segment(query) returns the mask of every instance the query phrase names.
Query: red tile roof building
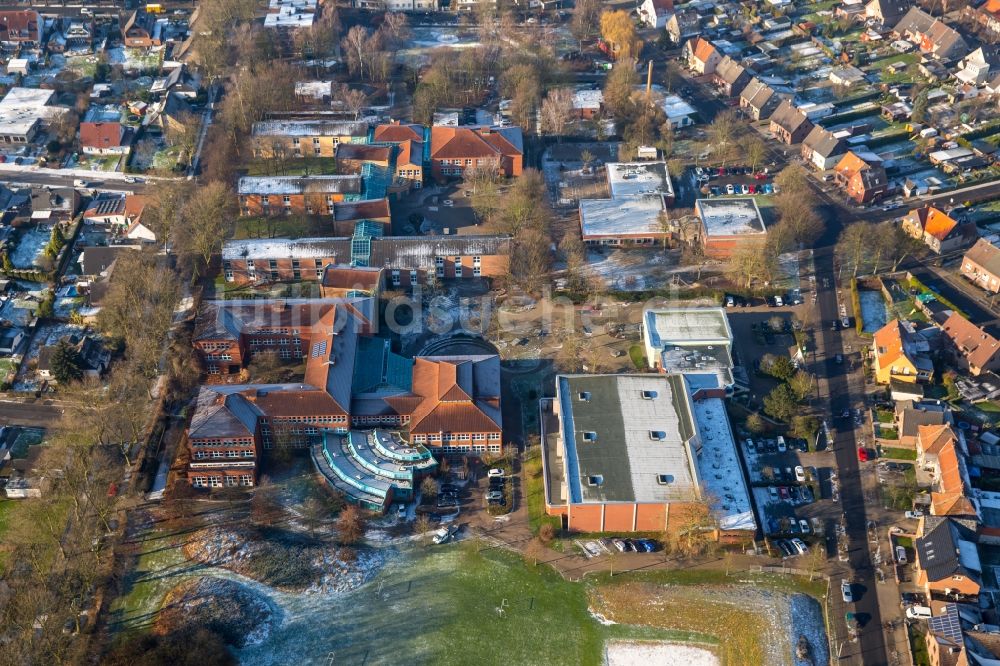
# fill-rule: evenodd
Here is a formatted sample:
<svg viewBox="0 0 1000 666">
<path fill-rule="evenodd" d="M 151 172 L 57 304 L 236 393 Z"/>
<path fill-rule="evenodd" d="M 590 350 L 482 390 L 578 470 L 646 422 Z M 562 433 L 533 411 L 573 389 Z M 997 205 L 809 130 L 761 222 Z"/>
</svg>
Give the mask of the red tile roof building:
<svg viewBox="0 0 1000 666">
<path fill-rule="evenodd" d="M 477 128 L 436 126 L 431 128 L 430 151 L 430 163 L 432 174 L 438 180 L 448 177 L 461 177 L 466 169 L 496 167 L 504 177 L 517 177 L 523 172 L 523 140 L 520 128 L 509 127 L 505 128 L 481 127 Z"/>
<path fill-rule="evenodd" d="M 0 44 L 10 48 L 24 47 L 29 48 L 36 48 L 40 45 L 43 34 L 43 23 L 39 12 L 31 10 L 15 10 L 11 11 L 0 11 Z"/>
</svg>

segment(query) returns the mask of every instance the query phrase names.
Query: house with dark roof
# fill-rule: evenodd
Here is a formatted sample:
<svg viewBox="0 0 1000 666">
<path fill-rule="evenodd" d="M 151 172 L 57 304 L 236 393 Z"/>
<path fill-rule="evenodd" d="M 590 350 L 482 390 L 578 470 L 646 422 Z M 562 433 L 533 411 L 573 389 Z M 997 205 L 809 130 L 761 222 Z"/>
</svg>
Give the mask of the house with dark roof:
<svg viewBox="0 0 1000 666">
<path fill-rule="evenodd" d="M 80 362 L 80 367 L 85 377 L 98 378 L 108 369 L 111 359 L 111 353 L 100 340 L 91 335 L 83 335 L 71 334 L 62 337 L 59 341 L 67 344 L 77 352 Z M 57 345 L 46 345 L 39 350 L 36 371 L 39 377 L 51 383 L 57 383 L 51 371 L 51 357 Z"/>
<path fill-rule="evenodd" d="M 960 222 L 944 212 L 933 206 L 925 206 L 918 209 L 913 209 L 902 219 L 901 226 L 904 232 L 927 245 L 936 254 L 949 253 L 969 246 L 979 237 L 975 224 L 968 222 Z"/>
<path fill-rule="evenodd" d="M 701 17 L 696 9 L 688 7 L 684 7 L 675 11 L 666 23 L 665 29 L 673 44 L 677 45 L 685 43 L 689 39 L 697 36 L 701 31 Z"/>
<path fill-rule="evenodd" d="M 439 181 L 449 177 L 461 177 L 466 169 L 472 168 L 485 169 L 495 169 L 507 178 L 521 175 L 523 167 L 523 137 L 519 127 L 467 127 L 433 126 L 430 133 L 430 163 L 432 176 Z"/>
<path fill-rule="evenodd" d="M 942 60 L 953 60 L 958 58 L 969 51 L 969 46 L 960 33 L 939 18 L 935 18 L 917 7 L 911 7 L 909 11 L 902 17 L 893 29 L 893 35 L 898 39 L 903 39 L 916 45 L 923 53 L 933 55 Z"/>
<path fill-rule="evenodd" d="M 856 202 L 860 204 L 868 203 L 882 197 L 888 190 L 888 179 L 881 158 L 873 153 L 861 150 L 849 150 L 836 165 L 834 176 L 836 184 L 844 190 L 847 195 Z"/>
<path fill-rule="evenodd" d="M 940 400 L 912 400 L 896 401 L 895 414 L 894 418 L 899 439 L 899 446 L 915 449 L 920 426 L 939 426 L 949 424 L 953 421 L 951 410 Z"/>
<path fill-rule="evenodd" d="M 844 140 L 836 136 L 831 132 L 819 126 L 814 126 L 802 142 L 801 153 L 803 159 L 817 169 L 823 171 L 833 168 L 840 160 L 846 151 L 846 144 Z"/>
<path fill-rule="evenodd" d="M 952 364 L 964 372 L 977 376 L 985 372 L 1000 369 L 1000 341 L 958 313 L 954 311 L 941 327 L 944 339 L 951 343 L 945 347 L 950 353 Z"/>
<path fill-rule="evenodd" d="M 735 59 L 727 54 L 718 64 L 712 78 L 713 82 L 726 97 L 739 96 L 752 78 L 751 73 Z"/>
<path fill-rule="evenodd" d="M 960 274 L 978 286 L 992 293 L 1000 293 L 1000 250 L 988 240 L 981 238 L 965 253 L 960 269 Z"/>
<path fill-rule="evenodd" d="M 921 521 L 914 544 L 916 554 L 914 582 L 932 598 L 941 598 L 951 600 L 962 599 L 973 600 L 977 598 L 982 585 L 982 566 L 976 541 L 976 521 L 932 516 L 925 516 Z"/>
<path fill-rule="evenodd" d="M 775 110 L 770 119 L 769 131 L 780 141 L 790 145 L 802 142 L 813 128 L 813 124 L 804 112 L 797 108 L 791 100 L 784 100 Z"/>
<path fill-rule="evenodd" d="M 740 107 L 746 111 L 754 121 L 768 120 L 784 98 L 780 95 L 770 86 L 760 79 L 755 77 L 748 83 L 740 94 Z"/>
<path fill-rule="evenodd" d="M 162 36 L 157 25 L 157 15 L 147 12 L 143 9 L 136 9 L 122 23 L 121 32 L 124 45 L 130 48 L 149 48 L 162 45 Z"/>
<path fill-rule="evenodd" d="M 905 14 L 909 11 L 912 6 L 911 0 L 869 0 L 865 6 L 865 17 L 873 21 L 880 26 L 895 26 Z"/>
</svg>

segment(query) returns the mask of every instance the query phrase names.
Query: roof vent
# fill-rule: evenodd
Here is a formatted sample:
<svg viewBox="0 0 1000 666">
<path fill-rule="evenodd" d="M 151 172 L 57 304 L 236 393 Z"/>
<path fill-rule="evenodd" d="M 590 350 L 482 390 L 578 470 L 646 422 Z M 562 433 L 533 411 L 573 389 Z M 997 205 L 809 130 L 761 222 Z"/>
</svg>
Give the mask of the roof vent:
<svg viewBox="0 0 1000 666">
<path fill-rule="evenodd" d="M 588 478 L 588 485 L 596 487 L 603 485 L 603 475 L 589 475 Z"/>
<path fill-rule="evenodd" d="M 583 437 L 584 441 L 591 441 L 589 442 L 597 441 L 597 433 L 593 431 L 583 431 Z"/>
</svg>

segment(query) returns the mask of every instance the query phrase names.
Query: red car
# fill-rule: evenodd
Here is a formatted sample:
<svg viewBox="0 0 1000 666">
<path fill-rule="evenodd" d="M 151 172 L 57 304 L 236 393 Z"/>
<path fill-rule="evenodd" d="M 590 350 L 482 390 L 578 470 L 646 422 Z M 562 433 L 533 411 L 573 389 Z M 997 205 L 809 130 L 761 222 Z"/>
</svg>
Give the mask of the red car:
<svg viewBox="0 0 1000 666">
<path fill-rule="evenodd" d="M 869 451 L 863 447 L 858 447 L 858 460 L 862 462 L 869 461 L 870 457 Z"/>
<path fill-rule="evenodd" d="M 787 488 L 782 486 L 783 487 L 778 487 L 778 489 L 779 495 L 781 499 L 788 499 L 789 497 L 789 492 Z"/>
<path fill-rule="evenodd" d="M 727 175 L 727 169 L 723 167 L 719 167 L 717 171 L 717 175 L 721 177 Z"/>
<path fill-rule="evenodd" d="M 757 180 L 766 180 L 769 176 L 763 172 L 757 172 L 753 177 Z"/>
<path fill-rule="evenodd" d="M 748 186 L 748 193 L 751 194 L 756 194 L 756 189 L 755 185 L 752 184 Z"/>
</svg>

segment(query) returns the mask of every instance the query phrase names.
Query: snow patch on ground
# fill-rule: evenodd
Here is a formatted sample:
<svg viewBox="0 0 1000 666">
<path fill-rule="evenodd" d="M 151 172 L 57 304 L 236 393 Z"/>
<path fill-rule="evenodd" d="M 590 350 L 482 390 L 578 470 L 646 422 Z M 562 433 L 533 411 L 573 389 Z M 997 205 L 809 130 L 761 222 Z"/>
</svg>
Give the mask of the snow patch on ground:
<svg viewBox="0 0 1000 666">
<path fill-rule="evenodd" d="M 613 641 L 606 644 L 604 662 L 605 666 L 648 666 L 652 664 L 659 666 L 720 666 L 721 662 L 717 656 L 707 649 L 681 644 L 658 642 L 637 642 Z"/>
<path fill-rule="evenodd" d="M 592 608 L 588 608 L 588 611 L 593 618 L 598 622 L 603 625 L 607 626 L 614 625 L 618 624 Z"/>
<path fill-rule="evenodd" d="M 881 292 L 872 290 L 859 290 L 858 294 L 861 310 L 861 315 L 863 319 L 863 329 L 865 332 L 874 333 L 883 327 L 887 323 L 889 315 L 885 300 Z"/>
<path fill-rule="evenodd" d="M 15 268 L 28 269 L 37 265 L 37 261 L 51 237 L 51 232 L 37 227 L 31 230 L 23 232 L 19 238 L 16 247 L 11 255 L 11 260 Z"/>
</svg>

